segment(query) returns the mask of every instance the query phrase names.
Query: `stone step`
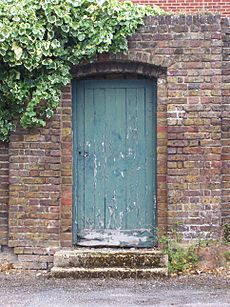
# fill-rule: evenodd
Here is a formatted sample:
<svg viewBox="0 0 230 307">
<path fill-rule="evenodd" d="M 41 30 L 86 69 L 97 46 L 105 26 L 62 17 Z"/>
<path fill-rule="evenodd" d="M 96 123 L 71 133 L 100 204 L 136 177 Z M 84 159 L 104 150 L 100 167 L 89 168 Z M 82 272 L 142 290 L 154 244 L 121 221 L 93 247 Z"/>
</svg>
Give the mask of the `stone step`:
<svg viewBox="0 0 230 307">
<path fill-rule="evenodd" d="M 53 267 L 51 270 L 52 276 L 58 278 L 66 278 L 70 277 L 75 278 L 147 278 L 160 277 L 164 277 L 168 276 L 168 268 L 147 268 L 143 269 L 127 268 L 117 268 L 119 267 L 113 268 L 75 268 L 73 267 L 69 268 L 57 267 Z"/>
<path fill-rule="evenodd" d="M 79 268 L 117 268 L 115 267 L 124 268 L 133 268 L 137 269 L 148 268 L 163 268 L 167 267 L 167 262 L 168 260 L 166 255 L 162 254 L 162 252 L 157 250 L 141 249 L 126 249 L 128 250 L 120 249 L 90 249 L 80 248 L 73 250 L 62 250 L 55 253 L 54 258 L 54 267 L 68 268 L 72 267 Z"/>
<path fill-rule="evenodd" d="M 168 271 L 167 267 L 168 259 L 161 251 L 152 249 L 109 249 L 105 248 L 101 249 L 95 248 L 75 248 L 77 249 L 66 250 L 62 250 L 55 253 L 54 258 L 54 266 L 51 270 L 52 275 L 55 277 L 64 277 L 87 278 L 93 278 L 97 277 L 102 278 L 108 277 L 119 278 L 128 278 L 132 277 L 137 278 L 147 278 L 159 276 L 168 276 Z"/>
</svg>

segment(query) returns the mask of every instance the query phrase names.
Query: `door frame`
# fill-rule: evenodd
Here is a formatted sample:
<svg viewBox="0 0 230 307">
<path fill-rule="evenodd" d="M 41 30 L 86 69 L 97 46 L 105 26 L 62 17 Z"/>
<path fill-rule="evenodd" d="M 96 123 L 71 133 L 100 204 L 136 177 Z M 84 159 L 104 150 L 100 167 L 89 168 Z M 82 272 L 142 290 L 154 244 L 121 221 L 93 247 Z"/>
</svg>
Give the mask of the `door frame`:
<svg viewBox="0 0 230 307">
<path fill-rule="evenodd" d="M 77 245 L 77 201 L 77 178 L 76 174 L 77 164 L 77 158 L 76 154 L 77 144 L 77 133 L 75 133 L 77 126 L 77 82 L 88 80 L 86 79 L 73 79 L 72 82 L 72 141 L 73 139 L 72 146 L 72 176 L 73 180 L 72 193 L 72 241 L 73 245 Z M 155 117 L 153 129 L 155 132 L 155 136 L 153 140 L 154 160 L 154 164 L 155 172 L 153 176 L 154 180 L 155 188 L 155 194 L 153 198 L 153 203 L 155 214 L 153 211 L 154 217 L 154 243 L 153 248 L 157 244 L 156 235 L 156 231 L 158 222 L 158 218 L 157 214 L 158 210 L 157 205 L 157 161 L 157 79 L 142 78 L 144 79 L 98 79 L 95 77 L 94 79 L 90 79 L 90 81 L 113 81 L 120 82 L 130 80 L 136 81 L 147 80 L 152 81 L 153 97 L 153 116 Z"/>
</svg>

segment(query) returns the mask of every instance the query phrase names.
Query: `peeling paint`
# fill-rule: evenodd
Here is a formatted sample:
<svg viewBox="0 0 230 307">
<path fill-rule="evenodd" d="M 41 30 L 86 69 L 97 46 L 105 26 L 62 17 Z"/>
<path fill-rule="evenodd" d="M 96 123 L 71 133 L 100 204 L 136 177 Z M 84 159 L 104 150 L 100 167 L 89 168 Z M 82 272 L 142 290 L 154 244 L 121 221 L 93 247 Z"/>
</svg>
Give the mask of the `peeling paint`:
<svg viewBox="0 0 230 307">
<path fill-rule="evenodd" d="M 94 221 L 90 218 L 86 218 L 85 223 L 87 229 L 89 226 L 89 229 L 93 229 L 94 227 Z"/>
<path fill-rule="evenodd" d="M 121 151 L 120 153 L 120 158 L 124 159 L 125 157 L 123 153 Z"/>
<path fill-rule="evenodd" d="M 119 227 L 120 229 L 123 228 L 124 224 L 123 226 L 124 222 L 124 213 L 122 210 L 119 214 L 120 226 Z"/>
<path fill-rule="evenodd" d="M 96 188 L 97 176 L 97 158 L 95 153 L 94 156 L 94 171 L 93 169 L 94 177 L 94 188 Z"/>
<path fill-rule="evenodd" d="M 128 154 L 130 157 L 133 153 L 132 149 L 130 148 L 128 148 Z"/>
<path fill-rule="evenodd" d="M 96 215 L 97 220 L 99 228 L 102 229 L 104 228 L 104 217 L 100 209 L 98 209 Z"/>
<path fill-rule="evenodd" d="M 86 229 L 79 234 L 79 245 L 86 246 L 115 246 L 146 247 L 152 247 L 154 243 L 154 238 L 153 233 L 151 229 L 141 229 L 128 231 L 124 230 L 105 230 L 107 231 L 99 230 L 94 230 Z"/>
</svg>

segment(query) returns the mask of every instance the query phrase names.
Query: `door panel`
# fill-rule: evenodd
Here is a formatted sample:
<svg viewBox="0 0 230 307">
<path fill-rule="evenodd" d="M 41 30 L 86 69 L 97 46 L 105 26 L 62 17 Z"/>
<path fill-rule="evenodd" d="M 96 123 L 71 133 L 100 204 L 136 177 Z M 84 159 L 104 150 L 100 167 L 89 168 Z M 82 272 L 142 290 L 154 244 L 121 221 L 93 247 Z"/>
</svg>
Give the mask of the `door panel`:
<svg viewBox="0 0 230 307">
<path fill-rule="evenodd" d="M 124 246 L 147 247 L 153 246 L 154 242 L 156 188 L 155 184 L 155 141 L 156 137 L 155 128 L 155 100 L 156 86 L 155 82 L 148 80 L 92 80 L 88 81 L 75 81 L 73 85 L 73 136 L 74 140 L 73 153 L 74 166 L 73 211 L 73 222 L 74 244 L 89 246 Z"/>
</svg>

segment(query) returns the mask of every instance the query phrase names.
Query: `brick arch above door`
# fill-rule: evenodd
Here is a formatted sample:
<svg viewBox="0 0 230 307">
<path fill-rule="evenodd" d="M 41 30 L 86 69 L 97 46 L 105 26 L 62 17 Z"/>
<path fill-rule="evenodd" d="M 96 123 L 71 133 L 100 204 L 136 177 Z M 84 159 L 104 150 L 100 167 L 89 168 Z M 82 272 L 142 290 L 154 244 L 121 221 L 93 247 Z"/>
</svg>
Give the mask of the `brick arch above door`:
<svg viewBox="0 0 230 307">
<path fill-rule="evenodd" d="M 114 74 L 135 75 L 136 75 L 142 78 L 165 78 L 167 73 L 167 68 L 153 64 L 135 61 L 115 60 L 109 60 L 109 55 L 105 55 L 104 57 L 99 57 L 98 61 L 94 63 L 90 64 L 86 64 L 72 67 L 72 72 L 73 78 L 79 79 L 99 77 Z"/>
</svg>

